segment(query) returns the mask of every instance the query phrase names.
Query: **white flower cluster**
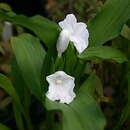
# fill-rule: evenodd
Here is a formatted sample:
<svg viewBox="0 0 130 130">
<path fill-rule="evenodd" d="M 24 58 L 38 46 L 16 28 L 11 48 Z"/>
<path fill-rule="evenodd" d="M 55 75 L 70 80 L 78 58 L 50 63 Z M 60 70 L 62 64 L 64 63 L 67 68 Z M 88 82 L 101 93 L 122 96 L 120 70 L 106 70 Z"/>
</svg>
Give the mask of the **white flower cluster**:
<svg viewBox="0 0 130 130">
<path fill-rule="evenodd" d="M 81 53 L 87 48 L 88 44 L 89 32 L 88 34 L 87 26 L 86 24 L 81 22 L 77 22 L 77 21 L 76 17 L 72 14 L 70 14 L 66 16 L 66 17 L 63 21 L 59 22 L 59 26 L 62 28 L 62 32 L 61 30 L 57 43 L 57 46 L 58 56 L 61 56 L 62 54 L 67 48 L 70 41 L 73 43 L 76 49 L 79 53 Z M 75 78 L 68 75 L 64 72 L 62 71 L 58 71 L 53 74 L 46 77 L 46 81 L 47 80 L 49 84 L 49 88 L 46 94 L 47 98 L 53 101 L 59 101 L 60 103 L 64 103 L 68 104 L 71 103 L 76 96 L 76 95 L 73 90 L 75 86 L 74 79 L 75 81 Z"/>
</svg>

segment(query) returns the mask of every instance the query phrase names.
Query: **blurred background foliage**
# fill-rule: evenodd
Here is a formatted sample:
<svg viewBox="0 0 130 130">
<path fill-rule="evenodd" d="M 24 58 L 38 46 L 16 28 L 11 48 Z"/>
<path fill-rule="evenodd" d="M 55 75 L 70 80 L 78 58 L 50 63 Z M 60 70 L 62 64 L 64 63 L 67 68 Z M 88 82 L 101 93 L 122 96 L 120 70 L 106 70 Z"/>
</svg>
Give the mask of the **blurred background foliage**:
<svg viewBox="0 0 130 130">
<path fill-rule="evenodd" d="M 130 104 L 128 95 L 130 95 L 130 74 L 128 73 L 128 69 L 130 72 L 130 63 L 119 64 L 112 61 L 105 61 L 101 62 L 96 60 L 91 63 L 87 63 L 85 72 L 87 76 L 93 69 L 100 78 L 104 87 L 97 90 L 97 99 L 101 104 L 102 109 L 107 119 L 107 123 L 106 130 L 112 130 L 116 126 L 116 130 L 130 130 Z M 49 18 L 57 22 L 63 19 L 68 12 L 73 13 L 77 16 L 79 21 L 89 21 L 90 18 L 94 17 L 96 13 L 100 11 L 101 8 L 106 0 L 45 0 L 38 0 L 40 1 L 32 0 L 1 0 L 0 6 L 0 10 L 10 11 L 11 10 L 19 14 L 23 14 L 28 16 L 32 16 L 36 14 L 40 14 Z M 9 63 L 12 55 L 12 53 L 9 42 L 8 40 L 4 41 L 2 37 L 3 30 L 4 26 L 4 21 L 0 20 L 0 72 L 10 77 L 11 68 Z M 106 45 L 115 47 L 119 49 L 124 52 L 127 56 L 130 61 L 130 19 L 124 26 L 119 37 L 105 43 Z M 5 93 L 3 89 L 0 89 L 0 122 L 15 129 L 15 127 L 11 124 L 15 124 L 13 115 L 10 110 L 11 98 Z M 38 121 L 36 120 L 41 120 L 41 124 L 44 119 L 42 120 L 40 115 L 43 115 L 43 111 L 40 108 L 40 104 L 38 103 L 31 111 L 33 119 L 36 124 L 36 129 Z M 16 25 L 12 25 L 13 29 L 13 35 L 19 34 L 23 31 L 21 27 Z M 46 118 L 52 118 L 51 116 Z M 35 104 L 37 102 L 34 100 Z M 40 128 L 45 129 L 47 128 Z M 56 119 L 57 122 L 57 116 Z"/>
<path fill-rule="evenodd" d="M 58 21 L 61 19 L 63 19 L 68 12 L 70 12 L 76 14 L 79 20 L 85 21 L 90 19 L 91 18 L 99 11 L 101 6 L 103 5 L 104 1 L 105 0 L 48 0 L 46 7 L 47 11 L 48 11 L 49 15 L 53 20 Z"/>
</svg>

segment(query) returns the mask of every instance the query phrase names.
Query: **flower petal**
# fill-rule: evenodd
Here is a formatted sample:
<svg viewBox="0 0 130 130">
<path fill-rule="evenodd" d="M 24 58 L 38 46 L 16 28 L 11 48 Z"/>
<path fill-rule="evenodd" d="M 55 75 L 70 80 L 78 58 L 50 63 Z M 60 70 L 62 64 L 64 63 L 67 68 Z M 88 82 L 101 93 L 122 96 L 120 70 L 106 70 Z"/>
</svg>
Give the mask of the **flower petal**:
<svg viewBox="0 0 130 130">
<path fill-rule="evenodd" d="M 9 40 L 12 35 L 13 37 L 13 30 L 12 23 L 11 23 L 7 21 L 4 23 L 4 25 L 2 35 L 3 40 Z"/>
<path fill-rule="evenodd" d="M 69 43 L 69 39 L 70 40 L 68 31 L 64 30 L 63 29 L 60 33 L 57 43 L 57 46 L 58 56 L 61 56 L 63 52 L 67 49 Z"/>
<path fill-rule="evenodd" d="M 55 73 L 50 75 L 46 77 L 46 79 L 50 84 L 55 82 L 56 79 L 58 79 L 66 82 L 66 80 L 74 82 L 75 78 L 66 74 L 64 71 L 59 71 L 55 72 Z"/>
<path fill-rule="evenodd" d="M 57 48 L 59 48 L 56 50 L 59 50 L 58 54 L 61 55 L 66 49 L 68 45 L 69 41 L 69 40 L 73 42 L 74 44 L 74 45 L 79 53 L 81 53 L 88 47 L 88 43 L 89 33 L 87 29 L 87 25 L 85 23 L 81 22 L 77 22 L 77 21 L 74 15 L 72 14 L 68 14 L 70 15 L 67 15 L 65 19 L 61 22 L 59 22 L 59 24 L 63 30 L 63 33 L 64 31 L 68 33 L 64 33 L 62 35 L 62 31 L 58 40 Z"/>
<path fill-rule="evenodd" d="M 75 37 L 79 37 L 86 42 L 88 41 L 89 33 L 86 27 L 88 26 L 84 23 L 80 22 L 78 23 L 76 23 L 74 28 L 75 36 Z"/>
<path fill-rule="evenodd" d="M 66 21 L 68 21 L 68 23 L 72 25 L 76 23 L 77 21 L 77 20 L 74 14 L 68 14 L 66 17 Z"/>
<path fill-rule="evenodd" d="M 47 78 L 46 78 L 49 84 L 49 88 L 47 93 L 46 94 L 47 98 L 53 101 L 59 100 L 61 104 L 62 103 L 66 103 L 68 104 L 73 101 L 73 100 L 76 96 L 74 92 L 73 91 L 75 85 L 74 80 L 75 80 L 74 77 L 72 77 L 68 75 L 65 72 L 61 71 L 57 71 L 59 72 L 55 72 L 54 74 L 47 76 Z M 56 82 L 60 80 L 62 82 Z"/>
<path fill-rule="evenodd" d="M 76 24 L 77 20 L 75 16 L 72 14 L 68 14 L 64 20 L 60 22 L 59 21 L 59 26 L 63 29 L 65 29 L 72 32 L 73 30 L 73 25 Z"/>
<path fill-rule="evenodd" d="M 70 39 L 73 43 L 76 48 L 76 50 L 80 53 L 81 53 L 87 48 L 88 44 L 88 39 L 85 40 L 80 38 L 81 37 L 71 37 L 71 39 Z"/>
<path fill-rule="evenodd" d="M 53 86 L 56 84 L 52 84 L 52 86 L 50 83 L 49 88 L 46 94 L 47 98 L 53 101 L 59 100 L 59 98 L 57 94 L 57 87 Z"/>
</svg>

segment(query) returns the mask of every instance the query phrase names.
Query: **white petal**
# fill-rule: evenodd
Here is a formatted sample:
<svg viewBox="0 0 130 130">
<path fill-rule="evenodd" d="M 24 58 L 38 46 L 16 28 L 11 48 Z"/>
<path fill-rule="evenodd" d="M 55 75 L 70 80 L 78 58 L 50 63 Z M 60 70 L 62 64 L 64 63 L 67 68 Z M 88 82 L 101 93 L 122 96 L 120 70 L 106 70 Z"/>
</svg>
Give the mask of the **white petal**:
<svg viewBox="0 0 130 130">
<path fill-rule="evenodd" d="M 73 25 L 74 24 L 78 21 L 77 20 L 74 14 L 68 14 L 66 17 L 66 21 L 68 21 L 68 23 Z"/>
<path fill-rule="evenodd" d="M 70 36 L 70 42 L 71 40 L 74 44 L 74 45 L 79 53 L 82 53 L 88 46 L 88 42 L 89 34 L 87 28 L 86 29 L 87 25 L 85 23 L 79 22 L 80 23 L 76 23 L 74 26 L 74 34 Z"/>
<path fill-rule="evenodd" d="M 55 73 L 50 75 L 46 77 L 46 79 L 51 85 L 51 83 L 55 83 L 56 80 L 61 80 L 63 82 L 70 81 L 74 82 L 75 78 L 66 74 L 64 71 L 59 71 L 55 72 Z"/>
<path fill-rule="evenodd" d="M 86 29 L 87 25 L 85 23 L 79 22 L 80 23 L 76 23 L 74 27 L 74 29 L 75 35 L 79 36 L 84 39 L 86 39 L 90 36 L 89 35 L 87 28 Z"/>
<path fill-rule="evenodd" d="M 81 53 L 88 47 L 88 43 L 89 33 L 87 29 L 87 25 L 85 23 L 81 22 L 77 22 L 77 21 L 74 15 L 72 14 L 68 14 L 70 15 L 67 15 L 65 19 L 63 20 L 65 21 L 59 22 L 60 27 L 63 29 L 63 32 L 65 31 L 69 33 L 64 33 L 63 34 L 61 33 L 57 43 L 57 50 L 59 50 L 58 52 L 60 56 L 64 51 L 65 51 L 67 47 L 69 42 L 68 42 L 69 40 L 73 42 L 74 44 L 74 45 L 79 53 Z"/>
<path fill-rule="evenodd" d="M 75 26 L 74 32 L 75 32 L 74 36 L 76 37 L 80 37 L 80 39 L 85 40 L 83 41 L 87 42 L 89 37 L 89 33 L 86 27 L 88 26 L 84 23 L 80 22 L 78 23 L 76 23 Z"/>
<path fill-rule="evenodd" d="M 76 24 L 77 20 L 74 14 L 68 14 L 64 20 L 60 22 L 59 21 L 59 26 L 63 29 L 65 29 L 69 31 L 73 31 L 73 26 Z"/>
<path fill-rule="evenodd" d="M 46 95 L 48 98 L 49 99 L 53 101 L 59 100 L 59 98 L 57 94 L 58 90 L 57 92 L 57 86 L 56 88 L 55 84 L 51 84 L 50 83 L 49 88 L 46 94 Z"/>
<path fill-rule="evenodd" d="M 63 71 L 59 71 L 51 75 L 47 76 L 47 78 L 46 78 L 49 84 L 49 88 L 47 94 L 46 92 L 46 96 L 49 97 L 47 98 L 53 101 L 59 100 L 61 104 L 62 103 L 67 103 L 67 104 L 71 103 L 76 96 L 74 92 L 73 91 L 75 85 L 74 81 L 74 77 L 72 77 L 68 75 L 64 72 Z M 62 81 L 57 83 L 58 80 Z"/>
<path fill-rule="evenodd" d="M 68 31 L 64 30 L 63 29 L 60 33 L 57 43 L 57 46 L 58 56 L 61 56 L 63 52 L 67 49 L 69 43 L 69 39 L 70 40 Z"/>
<path fill-rule="evenodd" d="M 88 39 L 86 40 L 82 39 L 79 37 L 71 37 L 71 39 L 70 39 L 73 43 L 76 48 L 76 50 L 80 53 L 82 53 L 88 46 Z"/>
</svg>

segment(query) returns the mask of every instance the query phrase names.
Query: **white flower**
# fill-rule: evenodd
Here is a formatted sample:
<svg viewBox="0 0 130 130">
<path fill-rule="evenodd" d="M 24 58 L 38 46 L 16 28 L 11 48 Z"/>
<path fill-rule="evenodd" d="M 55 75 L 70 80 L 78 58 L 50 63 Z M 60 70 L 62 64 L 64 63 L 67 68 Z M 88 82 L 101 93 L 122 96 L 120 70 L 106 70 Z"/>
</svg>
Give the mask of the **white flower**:
<svg viewBox="0 0 130 130">
<path fill-rule="evenodd" d="M 12 23 L 11 23 L 7 21 L 5 21 L 4 24 L 2 36 L 3 40 L 7 40 L 10 39 L 10 38 L 13 34 Z"/>
<path fill-rule="evenodd" d="M 70 40 L 71 41 L 72 41 L 78 52 L 81 53 L 87 48 L 88 44 L 89 33 L 87 29 L 87 25 L 85 23 L 81 22 L 77 22 L 77 21 L 76 17 L 72 14 L 68 14 L 64 20 L 60 22 L 59 21 L 59 25 L 62 29 L 62 30 L 59 36 L 57 43 L 57 48 L 58 54 L 60 57 L 65 50 L 66 50 Z"/>
<path fill-rule="evenodd" d="M 53 101 L 59 100 L 60 103 L 64 103 L 68 104 L 72 102 L 76 95 L 75 94 L 73 91 L 75 84 L 74 82 L 75 78 L 68 75 L 64 72 L 62 71 L 58 71 L 53 74 L 46 77 L 46 81 L 47 80 L 49 84 L 49 88 L 47 94 L 46 92 L 46 96 L 49 97 L 47 98 Z"/>
</svg>

